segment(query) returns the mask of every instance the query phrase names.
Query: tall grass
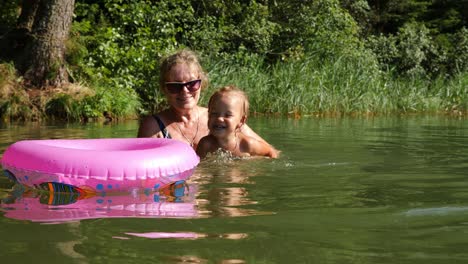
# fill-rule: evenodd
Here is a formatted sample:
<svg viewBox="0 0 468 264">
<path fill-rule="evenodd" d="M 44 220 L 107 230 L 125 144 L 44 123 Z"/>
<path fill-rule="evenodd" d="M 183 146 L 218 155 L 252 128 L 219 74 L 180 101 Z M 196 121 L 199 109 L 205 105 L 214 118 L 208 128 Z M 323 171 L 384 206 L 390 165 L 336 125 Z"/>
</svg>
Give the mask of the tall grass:
<svg viewBox="0 0 468 264">
<path fill-rule="evenodd" d="M 209 74 L 211 81 L 211 87 L 203 96 L 202 103 L 206 104 L 209 96 L 215 89 L 228 84 L 233 84 L 245 90 L 249 94 L 252 112 L 288 114 L 299 116 L 316 115 L 343 115 L 364 114 L 368 115 L 381 114 L 417 112 L 445 112 L 466 113 L 468 106 L 468 73 L 461 73 L 449 79 L 442 77 L 432 80 L 421 77 L 417 78 L 395 78 L 391 71 L 381 71 L 373 59 L 365 57 L 342 56 L 333 60 L 323 61 L 310 57 L 299 61 L 283 62 L 270 66 L 265 65 L 261 59 L 255 58 L 240 63 L 229 60 L 210 65 Z"/>
<path fill-rule="evenodd" d="M 39 114 L 31 103 L 27 93 L 21 86 L 21 79 L 16 75 L 16 71 L 14 65 L 10 63 L 2 63 L 0 66 L 0 118 L 2 121 L 15 120 L 24 120 L 37 119 Z"/>
<path fill-rule="evenodd" d="M 245 56 L 233 59 L 211 60 L 206 63 L 211 84 L 207 91 L 202 92 L 201 104 L 206 105 L 211 94 L 219 87 L 232 84 L 244 89 L 249 95 L 252 113 L 284 114 L 296 116 L 320 115 L 367 115 L 418 112 L 468 114 L 468 72 L 462 72 L 448 78 L 442 76 L 435 79 L 420 77 L 398 77 L 390 71 L 381 71 L 371 57 L 343 55 L 334 59 L 322 60 L 312 57 L 300 60 L 267 64 L 260 56 Z M 14 67 L 9 64 L 0 64 L 0 117 L 4 120 L 30 120 L 48 118 L 75 120 L 97 119 L 109 116 L 117 118 L 135 117 L 136 113 L 143 112 L 137 93 L 122 81 L 114 84 L 96 85 L 91 89 L 79 85 L 71 85 L 59 91 L 37 91 L 36 96 L 22 86 L 22 79 L 16 75 Z"/>
</svg>

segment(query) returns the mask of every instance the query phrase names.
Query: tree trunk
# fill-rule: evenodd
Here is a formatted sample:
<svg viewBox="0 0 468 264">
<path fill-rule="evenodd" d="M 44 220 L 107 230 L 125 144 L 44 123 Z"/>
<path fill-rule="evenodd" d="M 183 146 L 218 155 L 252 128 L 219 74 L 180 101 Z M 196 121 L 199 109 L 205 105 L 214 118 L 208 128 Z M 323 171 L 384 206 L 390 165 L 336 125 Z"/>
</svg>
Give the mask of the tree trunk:
<svg viewBox="0 0 468 264">
<path fill-rule="evenodd" d="M 32 26 L 31 31 L 32 38 L 29 44 L 28 52 L 20 65 L 20 71 L 24 72 L 24 78 L 30 84 L 37 87 L 54 86 L 59 86 L 68 82 L 68 75 L 66 71 L 64 56 L 65 56 L 65 43 L 68 37 L 73 15 L 74 5 L 74 0 L 40 0 L 37 9 Z"/>
</svg>

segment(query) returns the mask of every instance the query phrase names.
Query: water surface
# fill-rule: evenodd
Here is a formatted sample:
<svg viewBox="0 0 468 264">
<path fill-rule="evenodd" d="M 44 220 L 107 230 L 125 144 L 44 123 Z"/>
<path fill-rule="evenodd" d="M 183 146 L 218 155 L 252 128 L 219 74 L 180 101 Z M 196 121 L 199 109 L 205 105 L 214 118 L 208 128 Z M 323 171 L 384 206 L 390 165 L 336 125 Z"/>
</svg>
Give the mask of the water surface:
<svg viewBox="0 0 468 264">
<path fill-rule="evenodd" d="M 5 178 L 0 178 L 0 196 L 3 208 L 0 212 L 0 259 L 6 263 L 136 263 L 424 263 L 465 263 L 468 256 L 466 249 L 468 242 L 468 123 L 466 119 L 438 116 L 405 116 L 401 117 L 322 119 L 251 118 L 248 123 L 262 136 L 282 151 L 281 159 L 232 160 L 219 155 L 203 161 L 187 183 L 186 196 L 180 201 L 154 201 L 143 195 L 128 197 L 98 197 L 87 209 L 79 208 L 76 202 L 49 209 L 46 205 L 30 213 L 33 204 L 47 203 L 49 196 L 24 195 L 15 201 L 10 198 L 18 190 Z M 7 146 L 21 139 L 133 137 L 137 129 L 137 121 L 109 124 L 13 124 L 0 126 L 0 149 L 2 154 Z M 124 212 L 111 211 L 106 203 L 134 206 Z M 53 214 L 62 216 L 62 221 L 44 221 Z M 15 212 L 24 214 L 26 219 L 15 218 Z"/>
</svg>

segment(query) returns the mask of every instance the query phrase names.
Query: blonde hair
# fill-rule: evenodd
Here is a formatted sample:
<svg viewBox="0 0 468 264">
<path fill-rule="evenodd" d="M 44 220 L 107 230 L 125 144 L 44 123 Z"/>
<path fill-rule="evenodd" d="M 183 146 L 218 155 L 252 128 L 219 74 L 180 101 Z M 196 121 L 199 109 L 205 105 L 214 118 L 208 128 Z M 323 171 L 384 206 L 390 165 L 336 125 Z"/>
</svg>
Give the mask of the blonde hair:
<svg viewBox="0 0 468 264">
<path fill-rule="evenodd" d="M 242 90 L 235 86 L 231 85 L 227 86 L 225 86 L 217 90 L 210 98 L 208 105 L 208 110 L 210 110 L 211 105 L 214 100 L 219 98 L 224 95 L 229 94 L 234 94 L 240 97 L 239 99 L 242 101 L 243 105 L 243 116 L 247 116 L 249 112 L 249 100 L 247 94 Z"/>
<path fill-rule="evenodd" d="M 199 59 L 196 53 L 192 51 L 187 49 L 183 49 L 176 52 L 167 56 L 162 58 L 159 70 L 159 74 L 160 74 L 159 78 L 160 90 L 165 86 L 167 75 L 174 66 L 180 64 L 184 64 L 195 67 L 196 70 L 199 77 L 198 78 L 202 80 L 201 85 L 201 90 L 205 89 L 208 85 L 208 80 L 207 76 L 202 67 L 199 61 Z"/>
</svg>

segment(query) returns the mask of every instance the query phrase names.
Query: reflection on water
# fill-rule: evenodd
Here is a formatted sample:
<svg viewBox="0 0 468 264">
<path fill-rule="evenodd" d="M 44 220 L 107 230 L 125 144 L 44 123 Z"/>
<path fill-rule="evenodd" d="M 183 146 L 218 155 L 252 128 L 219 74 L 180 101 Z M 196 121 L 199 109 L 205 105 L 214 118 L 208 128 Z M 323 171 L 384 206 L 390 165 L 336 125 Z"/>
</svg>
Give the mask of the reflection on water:
<svg viewBox="0 0 468 264">
<path fill-rule="evenodd" d="M 214 217 L 235 217 L 272 214 L 272 212 L 262 211 L 246 208 L 250 205 L 259 203 L 251 198 L 249 194 L 248 186 L 254 186 L 255 182 L 254 179 L 262 174 L 262 166 L 267 166 L 272 160 L 265 158 L 244 158 L 234 157 L 221 151 L 218 151 L 201 162 L 195 173 L 190 180 L 200 186 L 197 198 L 198 210 L 207 216 Z"/>
<path fill-rule="evenodd" d="M 443 207 L 431 208 L 415 209 L 411 209 L 403 213 L 407 216 L 434 216 L 434 215 L 438 216 L 442 216 L 451 214 L 464 213 L 468 213 L 468 206 L 465 206 L 461 207 Z"/>
<path fill-rule="evenodd" d="M 27 189 L 20 185 L 15 185 L 10 193 L 2 198 L 0 205 L 0 209 L 5 212 L 4 216 L 8 218 L 38 222 L 60 223 L 70 221 L 76 221 L 85 219 L 108 218 L 123 218 L 128 217 L 143 218 L 147 217 L 152 218 L 158 217 L 173 218 L 184 218 L 197 217 L 197 213 L 194 202 L 195 186 L 189 186 L 183 181 L 179 181 L 164 187 L 156 192 L 143 192 L 127 194 L 113 194 L 99 193 L 92 195 L 82 195 L 79 193 L 66 193 L 54 192 L 32 189 Z"/>
</svg>

